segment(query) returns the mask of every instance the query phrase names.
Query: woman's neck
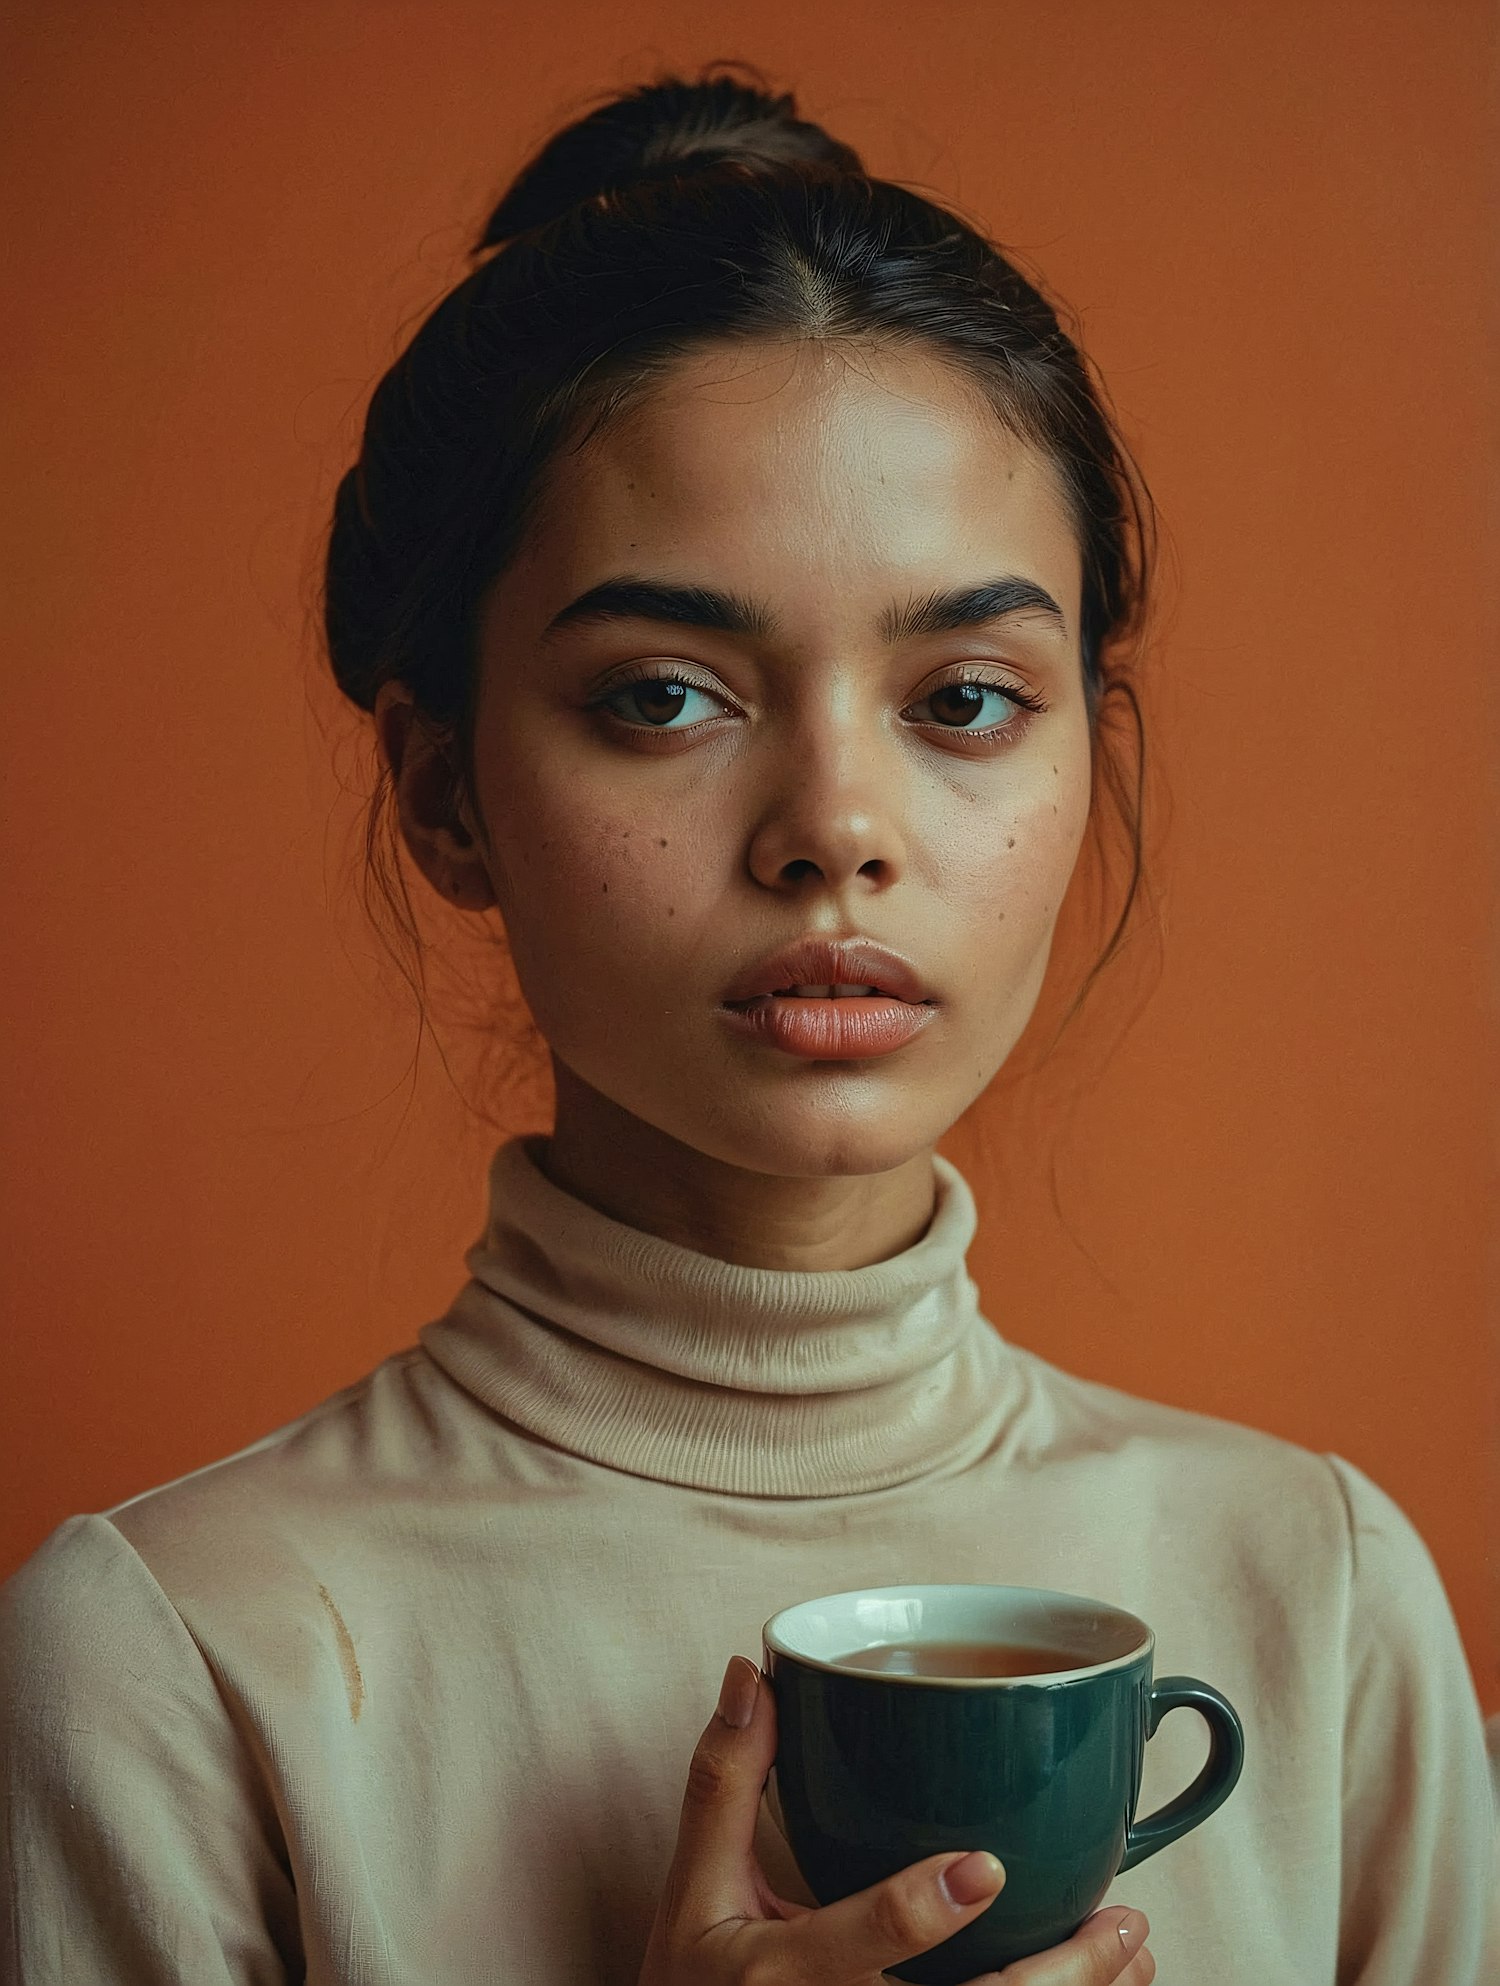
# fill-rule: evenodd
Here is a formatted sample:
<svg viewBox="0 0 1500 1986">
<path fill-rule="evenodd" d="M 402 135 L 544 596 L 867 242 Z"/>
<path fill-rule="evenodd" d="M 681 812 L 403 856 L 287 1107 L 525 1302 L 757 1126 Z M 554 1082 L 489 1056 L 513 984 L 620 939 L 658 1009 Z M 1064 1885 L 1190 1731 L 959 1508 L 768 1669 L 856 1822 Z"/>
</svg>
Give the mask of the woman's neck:
<svg viewBox="0 0 1500 1986">
<path fill-rule="evenodd" d="M 919 1242 L 931 1221 L 934 1204 L 932 1150 L 926 1146 L 892 1171 L 857 1175 L 787 1176 L 751 1171 L 709 1156 L 672 1138 L 600 1094 L 554 1057 L 557 1104 L 555 1126 L 538 1160 L 551 1182 L 612 1219 L 703 1254 L 748 1267 L 802 1271 L 853 1270 L 886 1260 Z"/>
</svg>

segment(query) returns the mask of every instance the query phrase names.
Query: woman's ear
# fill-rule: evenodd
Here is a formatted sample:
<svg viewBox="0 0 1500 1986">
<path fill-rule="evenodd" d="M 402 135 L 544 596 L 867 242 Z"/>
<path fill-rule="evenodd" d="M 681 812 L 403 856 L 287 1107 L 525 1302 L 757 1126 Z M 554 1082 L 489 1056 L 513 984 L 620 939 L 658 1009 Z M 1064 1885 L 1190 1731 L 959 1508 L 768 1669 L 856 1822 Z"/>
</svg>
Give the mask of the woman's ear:
<svg viewBox="0 0 1500 1986">
<path fill-rule="evenodd" d="M 373 715 L 381 754 L 392 775 L 402 836 L 421 872 L 442 896 L 459 908 L 479 911 L 495 905 L 496 899 L 486 861 L 473 821 L 458 789 L 451 758 L 432 736 L 405 684 L 388 680 L 378 691 Z"/>
</svg>

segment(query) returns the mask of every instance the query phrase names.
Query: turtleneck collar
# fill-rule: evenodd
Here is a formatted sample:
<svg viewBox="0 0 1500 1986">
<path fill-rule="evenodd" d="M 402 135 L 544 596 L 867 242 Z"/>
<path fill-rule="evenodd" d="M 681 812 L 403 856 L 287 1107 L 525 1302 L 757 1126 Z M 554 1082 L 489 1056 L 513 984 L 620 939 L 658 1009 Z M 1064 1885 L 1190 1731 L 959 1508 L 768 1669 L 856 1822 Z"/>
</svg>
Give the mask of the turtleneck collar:
<svg viewBox="0 0 1500 1986">
<path fill-rule="evenodd" d="M 544 1137 L 504 1141 L 490 1163 L 487 1229 L 464 1258 L 471 1277 L 444 1315 L 418 1332 L 427 1354 L 486 1406 L 555 1445 L 609 1467 L 685 1486 L 747 1495 L 797 1497 L 847 1494 L 892 1486 L 947 1464 L 996 1421 L 1013 1379 L 1002 1341 L 980 1314 L 965 1257 L 976 1226 L 975 1201 L 953 1164 L 934 1154 L 936 1207 L 919 1241 L 882 1262 L 850 1271 L 785 1271 L 731 1264 L 619 1222 L 553 1184 L 537 1163 Z"/>
</svg>

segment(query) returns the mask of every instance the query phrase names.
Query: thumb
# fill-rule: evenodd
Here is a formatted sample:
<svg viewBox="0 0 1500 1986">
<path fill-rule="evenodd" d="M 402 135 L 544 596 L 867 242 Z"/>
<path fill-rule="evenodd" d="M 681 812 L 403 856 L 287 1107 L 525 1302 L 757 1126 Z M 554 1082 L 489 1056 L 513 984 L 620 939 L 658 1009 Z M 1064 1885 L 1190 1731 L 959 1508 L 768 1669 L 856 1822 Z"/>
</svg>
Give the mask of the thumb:
<svg viewBox="0 0 1500 1986">
<path fill-rule="evenodd" d="M 949 1852 L 922 1859 L 880 1882 L 796 1920 L 788 1929 L 800 1970 L 798 1976 L 832 1983 L 867 1979 L 940 1944 L 980 1916 L 1004 1886 L 1006 1873 L 998 1859 L 986 1851 Z"/>
<path fill-rule="evenodd" d="M 710 1925 L 746 1908 L 747 1899 L 754 1896 L 754 1838 L 762 1791 L 776 1755 L 775 1703 L 756 1666 L 740 1655 L 730 1659 L 721 1688 L 719 1706 L 704 1730 L 690 1762 L 670 1882 L 675 1921 L 690 1928 Z"/>
</svg>

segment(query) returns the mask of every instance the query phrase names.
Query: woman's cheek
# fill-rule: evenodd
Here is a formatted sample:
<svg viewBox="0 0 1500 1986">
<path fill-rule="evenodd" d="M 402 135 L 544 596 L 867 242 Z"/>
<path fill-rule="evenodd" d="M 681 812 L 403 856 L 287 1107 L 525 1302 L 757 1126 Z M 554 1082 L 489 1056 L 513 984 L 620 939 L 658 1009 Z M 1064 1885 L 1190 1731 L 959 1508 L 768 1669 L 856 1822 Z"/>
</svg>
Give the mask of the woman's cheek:
<svg viewBox="0 0 1500 1986">
<path fill-rule="evenodd" d="M 1014 808 L 989 841 L 988 856 L 965 929 L 972 935 L 967 977 L 971 993 L 964 1015 L 981 1057 L 981 1082 L 989 1081 L 1024 1031 L 1041 994 L 1062 903 L 1071 877 L 1086 816 L 1051 783 L 1023 808 Z"/>
<path fill-rule="evenodd" d="M 660 920 L 676 917 L 670 836 L 605 813 L 588 814 L 574 807 L 532 824 L 530 834 L 509 833 L 500 854 L 506 889 L 500 904 L 518 974 L 534 1008 L 582 996 L 604 972 L 620 987 L 635 978 L 638 965 L 659 955 Z"/>
<path fill-rule="evenodd" d="M 1076 861 L 1086 808 L 1079 809 L 1074 795 L 1049 776 L 1033 795 L 1014 803 L 987 828 L 976 832 L 972 822 L 966 823 L 962 846 L 966 860 L 956 860 L 953 873 L 967 876 L 966 890 L 976 925 L 1012 948 L 1022 945 L 1028 935 L 1039 936 L 1055 915 Z"/>
</svg>

